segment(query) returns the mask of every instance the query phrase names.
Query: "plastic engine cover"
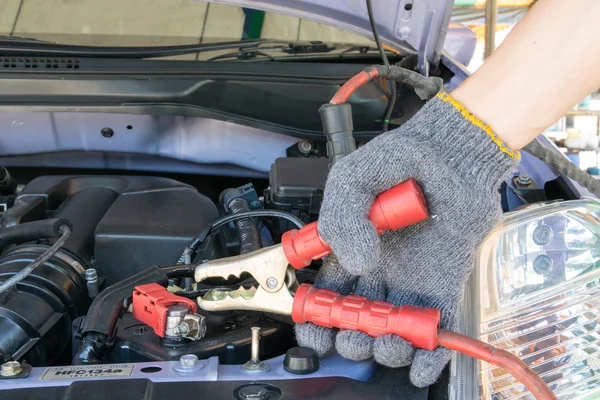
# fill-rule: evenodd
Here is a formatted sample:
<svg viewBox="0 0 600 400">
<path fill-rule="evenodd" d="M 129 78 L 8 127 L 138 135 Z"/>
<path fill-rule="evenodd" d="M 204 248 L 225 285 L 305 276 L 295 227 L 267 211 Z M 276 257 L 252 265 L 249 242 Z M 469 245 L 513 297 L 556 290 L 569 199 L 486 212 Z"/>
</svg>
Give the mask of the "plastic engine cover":
<svg viewBox="0 0 600 400">
<path fill-rule="evenodd" d="M 87 267 L 95 267 L 100 277 L 105 279 L 105 286 L 111 285 L 153 265 L 171 265 L 175 263 L 184 246 L 218 217 L 218 211 L 214 203 L 191 186 L 169 179 L 156 177 L 126 176 L 44 176 L 35 179 L 27 185 L 14 204 L 27 201 L 28 205 L 11 209 L 2 216 L 2 226 L 54 216 L 66 218 L 74 224 L 73 233 L 65 247 L 82 258 Z M 200 254 L 204 258 L 212 258 L 212 254 Z M 213 253 L 215 246 L 207 246 Z"/>
</svg>

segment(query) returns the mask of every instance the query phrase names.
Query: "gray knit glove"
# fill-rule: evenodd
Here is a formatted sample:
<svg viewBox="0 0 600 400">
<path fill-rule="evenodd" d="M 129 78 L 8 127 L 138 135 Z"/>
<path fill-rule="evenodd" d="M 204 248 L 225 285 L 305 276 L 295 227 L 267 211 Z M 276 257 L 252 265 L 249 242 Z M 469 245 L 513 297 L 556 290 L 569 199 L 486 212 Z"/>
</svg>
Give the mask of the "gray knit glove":
<svg viewBox="0 0 600 400">
<path fill-rule="evenodd" d="M 397 305 L 414 305 L 441 309 L 441 325 L 442 329 L 457 330 L 465 283 L 473 267 L 477 248 L 501 217 L 499 186 L 518 161 L 520 154 L 507 148 L 490 128 L 477 119 L 447 94 L 440 94 L 425 105 L 414 117 L 400 128 L 381 135 L 342 160 L 331 169 L 326 186 L 318 226 L 319 232 L 336 255 L 326 258 L 314 286 L 349 294 L 361 295 L 374 300 L 384 300 Z M 374 357 L 378 363 L 391 367 L 400 367 L 412 364 L 410 376 L 414 386 L 423 387 L 434 383 L 451 357 L 451 351 L 440 347 L 434 351 L 416 350 L 406 341 L 391 334 L 374 339 L 364 333 L 355 331 L 335 331 L 310 324 L 297 324 L 296 331 L 298 343 L 316 350 L 322 356 L 334 346 L 342 356 L 356 361 Z M 410 178 L 414 178 L 424 191 L 430 214 L 429 220 L 395 232 L 387 232 L 380 236 L 366 217 L 376 195 Z"/>
</svg>

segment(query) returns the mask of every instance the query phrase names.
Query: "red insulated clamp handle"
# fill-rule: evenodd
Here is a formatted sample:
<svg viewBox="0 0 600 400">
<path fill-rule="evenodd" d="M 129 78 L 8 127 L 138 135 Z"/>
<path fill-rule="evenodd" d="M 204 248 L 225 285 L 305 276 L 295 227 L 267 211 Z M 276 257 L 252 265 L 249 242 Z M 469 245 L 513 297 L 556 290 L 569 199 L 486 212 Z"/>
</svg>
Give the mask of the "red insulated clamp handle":
<svg viewBox="0 0 600 400">
<path fill-rule="evenodd" d="M 332 328 L 362 331 L 373 337 L 391 334 L 404 338 L 415 347 L 431 351 L 438 347 L 438 338 L 437 334 L 440 324 L 440 313 L 439 309 L 410 306 L 396 306 L 390 303 L 379 301 L 373 301 L 361 296 L 344 296 L 326 289 L 317 289 L 308 284 L 301 284 L 295 294 L 293 303 L 292 318 L 295 323 L 311 322 L 317 325 Z"/>
<path fill-rule="evenodd" d="M 425 199 L 422 191 L 414 179 L 410 179 L 380 194 L 374 202 L 369 213 L 369 218 L 379 233 L 389 230 L 396 230 L 427 219 L 428 213 Z M 292 230 L 284 233 L 282 237 L 282 245 L 287 259 L 292 266 L 299 269 L 308 266 L 312 261 L 328 255 L 331 251 L 330 247 L 323 241 L 317 230 L 317 222 L 313 222 L 297 230 Z"/>
</svg>

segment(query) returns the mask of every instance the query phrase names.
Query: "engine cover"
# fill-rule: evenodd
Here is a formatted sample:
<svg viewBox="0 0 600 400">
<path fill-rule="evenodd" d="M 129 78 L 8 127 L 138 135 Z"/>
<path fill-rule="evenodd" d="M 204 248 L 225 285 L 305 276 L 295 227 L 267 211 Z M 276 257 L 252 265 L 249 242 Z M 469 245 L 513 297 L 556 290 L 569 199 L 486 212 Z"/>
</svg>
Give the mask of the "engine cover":
<svg viewBox="0 0 600 400">
<path fill-rule="evenodd" d="M 169 265 L 175 263 L 184 246 L 218 217 L 218 212 L 214 203 L 191 186 L 169 179 L 157 177 L 125 176 L 44 176 L 35 179 L 28 184 L 17 199 L 14 206 L 2 216 L 1 225 L 6 226 L 53 216 L 68 219 L 73 225 L 73 233 L 65 247 L 80 257 L 90 266 L 96 268 L 100 277 L 106 279 L 105 286 L 118 282 L 152 265 Z M 210 252 L 218 251 L 212 246 L 207 246 Z M 211 258 L 212 254 L 200 254 L 204 258 Z"/>
</svg>

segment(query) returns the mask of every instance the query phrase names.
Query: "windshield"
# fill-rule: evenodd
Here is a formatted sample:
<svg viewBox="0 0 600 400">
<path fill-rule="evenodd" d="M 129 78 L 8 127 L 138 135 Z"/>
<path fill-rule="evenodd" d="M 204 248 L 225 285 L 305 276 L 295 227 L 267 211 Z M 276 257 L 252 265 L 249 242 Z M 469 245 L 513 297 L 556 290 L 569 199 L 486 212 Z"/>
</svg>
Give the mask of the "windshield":
<svg viewBox="0 0 600 400">
<path fill-rule="evenodd" d="M 80 1 L 64 0 L 10 0 L 0 2 L 0 36 L 36 39 L 60 44 L 104 46 L 147 46 L 190 45 L 259 38 L 296 41 L 303 40 L 375 45 L 369 39 L 340 29 L 306 20 L 274 13 L 194 0 L 148 0 L 142 1 L 104 0 L 84 0 Z M 206 60 L 232 50 L 221 50 L 195 54 L 187 54 L 169 58 L 182 60 Z"/>
</svg>

